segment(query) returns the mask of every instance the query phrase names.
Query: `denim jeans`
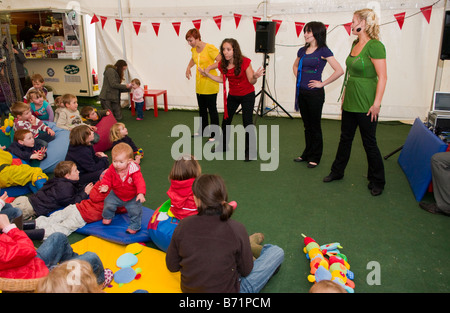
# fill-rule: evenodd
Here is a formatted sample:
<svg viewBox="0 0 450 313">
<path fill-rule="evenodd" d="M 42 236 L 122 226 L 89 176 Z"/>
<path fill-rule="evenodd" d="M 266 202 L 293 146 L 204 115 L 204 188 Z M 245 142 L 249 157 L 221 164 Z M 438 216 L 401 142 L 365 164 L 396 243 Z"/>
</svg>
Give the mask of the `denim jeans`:
<svg viewBox="0 0 450 313">
<path fill-rule="evenodd" d="M 128 201 L 124 201 L 119 198 L 115 195 L 114 191 L 111 190 L 109 195 L 105 199 L 104 203 L 104 207 L 102 215 L 104 219 L 112 219 L 115 215 L 117 208 L 121 207 L 125 207 L 128 213 L 128 218 L 129 216 L 130 222 L 129 229 L 137 231 L 141 229 L 142 211 L 142 202 L 136 201 L 136 197 Z"/>
<path fill-rule="evenodd" d="M 280 265 L 281 265 L 284 259 L 284 251 L 280 247 L 269 244 L 264 245 L 260 255 L 254 262 L 253 270 L 251 272 L 248 276 L 240 278 L 240 293 L 258 293 L 266 284 Z"/>
<path fill-rule="evenodd" d="M 135 102 L 135 108 L 136 110 L 137 118 L 141 118 L 142 120 L 143 116 L 143 113 L 145 101 L 141 101 L 143 102 Z"/>
<path fill-rule="evenodd" d="M 18 208 L 14 207 L 10 204 L 9 203 L 5 203 L 5 206 L 0 210 L 0 214 L 4 214 L 7 215 L 10 222 L 19 217 L 22 215 L 22 211 Z"/>
<path fill-rule="evenodd" d="M 91 264 L 94 273 L 97 278 L 97 283 L 101 284 L 105 281 L 104 274 L 104 267 L 99 257 L 94 252 L 87 252 L 81 255 L 76 254 L 70 245 L 66 236 L 61 233 L 54 233 L 47 238 L 37 250 L 37 257 L 43 260 L 45 264 L 50 270 L 60 263 L 74 259 L 84 260 Z"/>
</svg>

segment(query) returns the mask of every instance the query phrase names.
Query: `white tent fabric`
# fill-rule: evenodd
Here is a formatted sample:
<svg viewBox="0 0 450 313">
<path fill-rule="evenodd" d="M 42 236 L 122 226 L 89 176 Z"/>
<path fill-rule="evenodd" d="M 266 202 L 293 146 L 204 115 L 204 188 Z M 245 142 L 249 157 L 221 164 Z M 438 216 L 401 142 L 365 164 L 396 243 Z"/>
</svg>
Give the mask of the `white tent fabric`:
<svg viewBox="0 0 450 313">
<path fill-rule="evenodd" d="M 385 44 L 387 52 L 388 82 L 382 104 L 380 120 L 412 120 L 418 117 L 424 119 L 430 109 L 435 83 L 441 41 L 445 0 L 401 1 L 347 1 L 337 0 L 307 1 L 261 0 L 227 1 L 226 7 L 222 1 L 178 0 L 152 1 L 139 0 L 95 1 L 47 1 L 36 2 L 7 0 L 2 2 L 10 10 L 39 8 L 78 9 L 84 14 L 108 17 L 103 29 L 99 21 L 96 25 L 99 81 L 101 86 L 103 69 L 107 65 L 125 57 L 128 64 L 130 78 L 138 78 L 152 89 L 167 89 L 171 107 L 197 108 L 194 78 L 187 80 L 184 76 L 191 54 L 185 38 L 186 31 L 194 27 L 193 20 L 201 20 L 200 32 L 204 41 L 219 47 L 222 40 L 228 37 L 237 39 L 244 54 L 251 59 L 254 69 L 262 66 L 263 54 L 254 52 L 255 33 L 253 17 L 282 21 L 276 37 L 276 52 L 271 54 L 266 73 L 267 89 L 279 104 L 294 116 L 299 116 L 294 109 L 295 78 L 292 69 L 297 51 L 304 43 L 303 34 L 297 37 L 295 22 L 321 21 L 328 26 L 327 44 L 345 70 L 345 60 L 355 36 L 350 36 L 342 25 L 351 21 L 353 11 L 366 7 L 374 8 L 379 15 L 381 27 L 381 41 Z M 340 118 L 340 103 L 337 102 L 343 81 L 343 77 L 325 87 L 326 97 L 324 108 L 324 117 Z M 440 90 L 450 91 L 450 82 L 446 77 L 450 71 L 447 60 L 444 66 Z M 433 5 L 429 24 L 425 19 L 419 8 Z M 403 28 L 399 26 L 393 14 L 406 12 Z M 181 22 L 179 37 L 175 32 L 172 22 Z M 221 30 L 212 17 L 222 15 Z M 134 31 L 133 22 L 141 22 L 139 34 Z M 242 15 L 239 26 L 235 24 L 234 13 Z M 218 98 L 218 109 L 224 109 L 221 93 Z M 158 37 L 153 28 L 152 23 L 160 23 Z M 331 72 L 331 66 L 326 66 L 324 73 L 325 79 Z M 118 32 L 115 19 L 122 19 L 122 24 Z M 261 78 L 255 86 L 258 92 L 261 87 Z M 266 97 L 266 105 L 272 106 L 272 101 Z"/>
</svg>

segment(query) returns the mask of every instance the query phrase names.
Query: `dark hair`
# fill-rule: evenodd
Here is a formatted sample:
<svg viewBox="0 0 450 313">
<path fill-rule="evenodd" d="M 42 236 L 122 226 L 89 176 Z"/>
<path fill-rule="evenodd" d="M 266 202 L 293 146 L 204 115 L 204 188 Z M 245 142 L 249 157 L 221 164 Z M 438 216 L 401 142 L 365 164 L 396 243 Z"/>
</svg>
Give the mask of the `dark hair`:
<svg viewBox="0 0 450 313">
<path fill-rule="evenodd" d="M 327 46 L 326 41 L 327 30 L 325 26 L 322 22 L 314 21 L 306 24 L 303 30 L 305 34 L 307 32 L 305 31 L 312 32 L 315 39 L 317 43 L 317 47 L 318 49 Z M 304 46 L 309 47 L 309 43 Z"/>
<path fill-rule="evenodd" d="M 203 174 L 196 178 L 192 186 L 193 195 L 200 201 L 198 208 L 198 215 L 219 215 L 221 220 L 225 221 L 230 218 L 234 211 L 232 206 L 228 204 L 228 195 L 224 180 L 219 175 Z"/>
<path fill-rule="evenodd" d="M 127 67 L 127 64 L 125 60 L 121 60 L 121 59 L 117 61 L 114 66 L 116 69 L 117 73 L 118 73 L 121 80 L 123 80 L 124 76 L 124 67 Z"/>
<path fill-rule="evenodd" d="M 224 55 L 223 54 L 223 47 L 224 43 L 228 43 L 232 46 L 233 52 L 233 63 L 235 67 L 234 70 L 235 76 L 239 75 L 241 71 L 241 67 L 243 62 L 243 57 L 239 44 L 235 39 L 231 38 L 227 38 L 222 41 L 220 48 L 221 60 L 221 65 L 222 73 L 227 73 L 227 68 L 229 64 L 229 61 L 225 59 Z"/>
</svg>

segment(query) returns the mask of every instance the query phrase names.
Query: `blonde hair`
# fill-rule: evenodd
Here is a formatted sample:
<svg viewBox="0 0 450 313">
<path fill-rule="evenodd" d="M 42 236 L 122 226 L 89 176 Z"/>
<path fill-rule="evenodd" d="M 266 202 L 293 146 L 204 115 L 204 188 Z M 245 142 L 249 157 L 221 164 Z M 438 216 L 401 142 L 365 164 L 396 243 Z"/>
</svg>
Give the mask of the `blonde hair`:
<svg viewBox="0 0 450 313">
<path fill-rule="evenodd" d="M 116 156 L 121 155 L 119 154 L 125 153 L 128 157 L 128 158 L 132 159 L 134 158 L 134 154 L 132 149 L 131 146 L 126 143 L 122 143 L 124 142 L 120 143 L 119 143 L 112 148 L 111 153 L 112 159 L 114 160 Z"/>
<path fill-rule="evenodd" d="M 25 103 L 20 101 L 16 101 L 10 108 L 10 109 L 14 116 L 16 116 L 16 117 L 23 114 L 25 112 L 29 110 L 31 110 L 30 104 L 29 103 Z"/>
<path fill-rule="evenodd" d="M 28 103 L 32 103 L 32 95 L 36 95 L 37 99 L 40 96 L 44 98 L 45 98 L 45 93 L 41 90 L 33 89 L 29 91 L 26 96 L 27 100 Z"/>
<path fill-rule="evenodd" d="M 347 291 L 340 285 L 330 280 L 322 280 L 318 282 L 317 282 L 310 288 L 309 293 L 347 293 Z"/>
<path fill-rule="evenodd" d="M 114 142 L 123 138 L 123 137 L 120 133 L 120 127 L 125 128 L 125 124 L 120 122 L 118 122 L 113 125 L 110 130 L 110 141 L 113 142 Z"/>
<path fill-rule="evenodd" d="M 141 83 L 139 79 L 136 78 L 130 81 L 132 82 L 130 83 L 134 83 L 139 86 L 141 85 Z"/>
<path fill-rule="evenodd" d="M 101 293 L 103 288 L 98 284 L 91 265 L 86 261 L 77 259 L 73 259 L 62 263 L 50 271 L 48 275 L 42 278 L 39 282 L 35 291 L 37 293 Z"/>
<path fill-rule="evenodd" d="M 54 100 L 54 105 L 58 107 L 64 107 L 64 104 L 62 102 L 62 98 L 61 96 L 57 96 Z"/>
<path fill-rule="evenodd" d="M 71 103 L 69 102 L 73 99 L 76 99 L 76 96 L 72 94 L 63 94 L 65 95 L 61 96 L 61 102 L 65 105 L 63 106 L 68 106 L 66 105 Z"/>
<path fill-rule="evenodd" d="M 358 16 L 360 20 L 365 20 L 366 24 L 365 31 L 370 38 L 373 39 L 379 40 L 379 35 L 380 31 L 379 22 L 378 18 L 375 13 L 374 10 L 367 8 L 359 10 L 358 10 L 354 12 L 354 15 Z"/>
<path fill-rule="evenodd" d="M 189 179 L 196 178 L 201 175 L 201 169 L 200 165 L 193 155 L 183 155 L 174 162 L 173 166 L 169 175 L 169 180 L 178 180 L 180 181 Z"/>
</svg>

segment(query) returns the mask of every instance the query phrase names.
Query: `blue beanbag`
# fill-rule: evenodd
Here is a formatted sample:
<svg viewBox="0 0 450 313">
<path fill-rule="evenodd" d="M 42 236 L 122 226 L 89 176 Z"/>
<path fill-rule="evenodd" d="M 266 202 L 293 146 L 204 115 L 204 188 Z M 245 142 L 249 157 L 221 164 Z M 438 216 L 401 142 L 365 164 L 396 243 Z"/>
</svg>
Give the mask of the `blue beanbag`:
<svg viewBox="0 0 450 313">
<path fill-rule="evenodd" d="M 87 236 L 91 235 L 116 243 L 126 245 L 139 242 L 147 242 L 151 241 L 147 227 L 148 224 L 154 212 L 155 211 L 145 207 L 143 207 L 143 211 L 140 231 L 133 235 L 126 233 L 126 229 L 128 228 L 130 221 L 127 213 L 115 215 L 110 225 L 103 225 L 101 220 L 96 222 L 87 224 L 83 227 L 78 229 L 76 232 Z"/>
<path fill-rule="evenodd" d="M 69 139 L 70 131 L 56 127 L 56 124 L 53 122 L 45 122 L 55 133 L 55 139 L 48 143 L 47 152 L 47 157 L 41 161 L 39 166 L 43 171 L 45 173 L 52 173 L 59 162 L 64 161 L 66 156 L 69 144 Z"/>
<path fill-rule="evenodd" d="M 433 133 L 417 118 L 414 123 L 408 135 L 399 157 L 398 162 L 405 174 L 409 182 L 411 188 L 417 201 L 421 201 L 426 192 L 429 185 L 432 180 L 431 167 L 431 157 L 436 153 L 446 151 L 447 145 Z"/>
</svg>

